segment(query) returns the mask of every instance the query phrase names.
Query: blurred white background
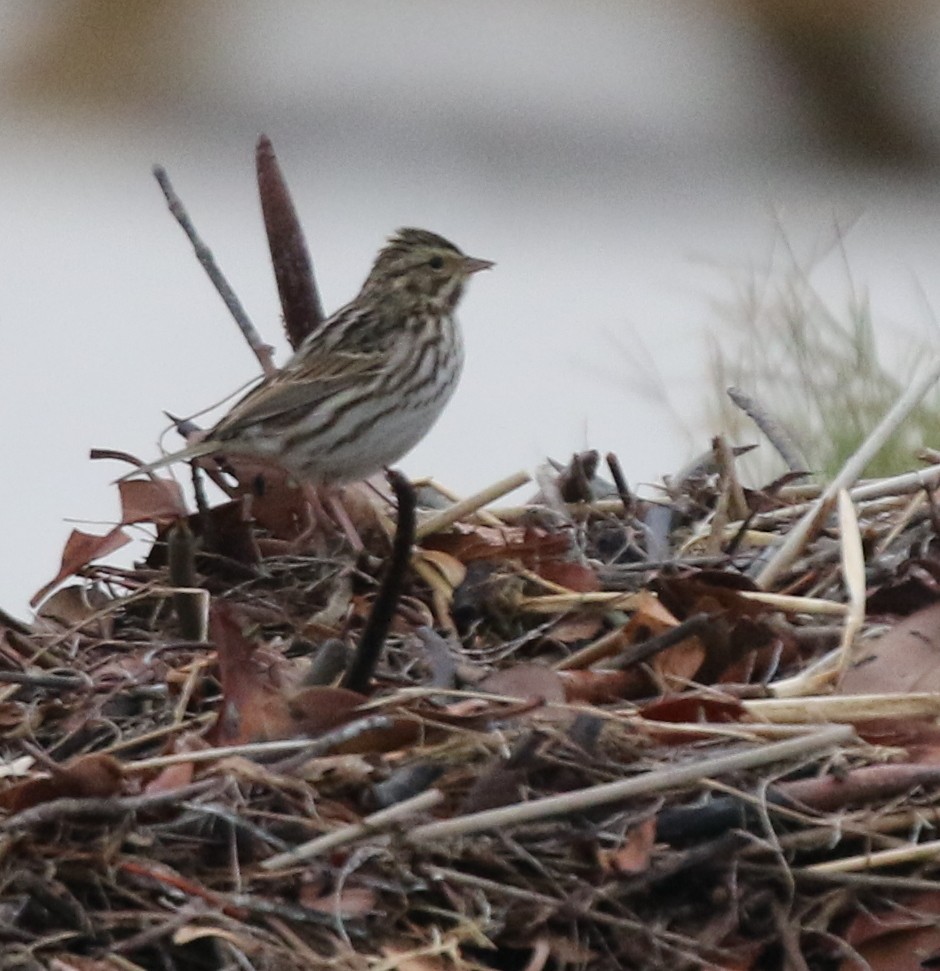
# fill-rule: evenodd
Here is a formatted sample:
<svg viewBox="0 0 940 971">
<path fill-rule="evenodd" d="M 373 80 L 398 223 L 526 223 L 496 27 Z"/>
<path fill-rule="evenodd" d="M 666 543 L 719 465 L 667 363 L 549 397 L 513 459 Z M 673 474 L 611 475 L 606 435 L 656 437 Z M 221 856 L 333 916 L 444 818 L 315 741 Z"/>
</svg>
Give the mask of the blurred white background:
<svg viewBox="0 0 940 971">
<path fill-rule="evenodd" d="M 116 463 L 88 461 L 89 447 L 121 448 L 152 459 L 166 408 L 182 415 L 202 409 L 256 374 L 256 364 L 166 209 L 149 169 L 161 162 L 263 336 L 285 348 L 257 199 L 252 149 L 260 131 L 271 137 L 303 220 L 328 313 L 353 296 L 385 236 L 402 224 L 431 228 L 498 267 L 474 281 L 462 306 L 469 360 L 462 385 L 442 421 L 402 465 L 412 475 L 432 474 L 463 494 L 514 471 L 586 447 L 617 451 L 631 484 L 654 481 L 706 447 L 707 333 L 721 326 L 711 300 L 728 294 L 731 271 L 766 262 L 783 229 L 799 251 L 825 250 L 835 225 L 852 226 L 846 242 L 853 279 L 868 288 L 883 335 L 925 332 L 940 301 L 940 188 L 936 179 L 940 124 L 940 7 L 927 1 L 848 3 L 645 0 L 483 0 L 447 5 L 428 0 L 213 2 L 182 0 L 9 0 L 0 7 L 0 332 L 3 338 L 0 605 L 25 615 L 28 596 L 54 574 L 73 519 L 103 532 L 117 514 Z M 817 271 L 837 299 L 844 282 L 838 261 Z"/>
</svg>

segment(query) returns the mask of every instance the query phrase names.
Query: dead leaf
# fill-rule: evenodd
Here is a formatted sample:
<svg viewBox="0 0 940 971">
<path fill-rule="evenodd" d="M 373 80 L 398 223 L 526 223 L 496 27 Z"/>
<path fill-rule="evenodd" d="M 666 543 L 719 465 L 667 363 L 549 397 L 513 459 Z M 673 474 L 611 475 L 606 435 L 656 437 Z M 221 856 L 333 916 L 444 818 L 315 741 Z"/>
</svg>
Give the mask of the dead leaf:
<svg viewBox="0 0 940 971">
<path fill-rule="evenodd" d="M 323 894 L 320 888 L 309 885 L 302 887 L 298 896 L 298 902 L 309 909 L 334 916 L 339 919 L 353 919 L 367 916 L 374 910 L 377 900 L 376 892 L 366 887 L 351 887 L 344 884 L 340 893 L 331 892 Z"/>
<path fill-rule="evenodd" d="M 598 636 L 604 626 L 603 618 L 593 613 L 565 615 L 552 626 L 547 636 L 550 640 L 567 645 L 589 640 Z M 617 645 L 613 643 L 611 654 L 616 653 Z"/>
<path fill-rule="evenodd" d="M 53 579 L 39 590 L 30 600 L 30 605 L 34 607 L 57 585 L 86 566 L 93 560 L 107 556 L 131 541 L 119 525 L 104 535 L 94 535 L 74 529 L 66 542 L 59 571 Z"/>
<path fill-rule="evenodd" d="M 539 562 L 535 569 L 538 575 L 551 582 L 564 587 L 569 590 L 580 593 L 593 592 L 599 590 L 601 585 L 596 572 L 584 564 L 558 559 L 549 559 Z"/>
<path fill-rule="evenodd" d="M 695 635 L 656 653 L 648 664 L 655 673 L 662 687 L 666 690 L 681 690 L 686 687 L 689 681 L 693 680 L 701 668 L 706 656 L 706 650 L 701 640 Z"/>
<path fill-rule="evenodd" d="M 287 700 L 280 688 L 271 681 L 270 671 L 261 669 L 254 659 L 255 645 L 245 637 L 240 616 L 228 603 L 214 603 L 210 613 L 210 635 L 217 651 L 222 694 L 222 703 L 217 721 L 207 736 L 211 744 L 228 745 L 293 737 L 295 722 L 288 709 Z"/>
<path fill-rule="evenodd" d="M 940 728 L 933 717 L 919 718 L 878 718 L 855 723 L 857 734 L 868 744 L 886 747 L 902 748 L 907 752 L 911 760 L 921 764 L 940 764 Z"/>
<path fill-rule="evenodd" d="M 643 707 L 640 712 L 644 719 L 642 727 L 646 735 L 661 745 L 682 745 L 713 738 L 713 733 L 706 729 L 699 735 L 684 727 L 682 731 L 672 730 L 667 727 L 670 723 L 678 723 L 682 725 L 735 722 L 747 720 L 747 710 L 736 700 L 704 697 L 692 691 L 666 697 Z"/>
<path fill-rule="evenodd" d="M 254 565 L 260 558 L 258 546 L 242 500 L 222 503 L 209 509 L 206 514 L 194 514 L 185 521 L 192 534 L 199 539 L 199 552 L 197 556 L 197 565 L 202 572 L 223 575 L 232 570 L 231 564 Z M 147 556 L 146 565 L 159 569 L 166 566 L 169 532 L 172 524 L 161 524 L 158 528 L 157 537 Z M 212 556 L 202 556 L 203 552 Z"/>
<path fill-rule="evenodd" d="M 495 672 L 484 679 L 479 686 L 481 690 L 508 697 L 522 699 L 538 698 L 545 702 L 564 702 L 566 698 L 565 686 L 558 672 L 544 666 L 535 664 L 518 664 L 512 667 Z"/>
<path fill-rule="evenodd" d="M 241 952 L 246 955 L 257 953 L 262 945 L 254 938 L 244 934 L 239 934 L 231 930 L 210 925 L 189 924 L 177 929 L 174 933 L 172 939 L 175 944 L 185 945 L 207 938 L 216 938 L 232 944 Z"/>
<path fill-rule="evenodd" d="M 130 479 L 119 483 L 122 512 L 121 524 L 128 525 L 144 522 L 159 524 L 171 522 L 185 518 L 189 515 L 181 489 L 178 483 L 172 479 L 156 477 L 152 479 Z"/>
<path fill-rule="evenodd" d="M 287 698 L 287 708 L 292 719 L 295 734 L 319 735 L 359 717 L 359 708 L 369 700 L 365 695 L 341 687 L 313 686 L 302 689 Z"/>
<path fill-rule="evenodd" d="M 856 647 L 854 656 L 855 664 L 845 673 L 837 692 L 845 695 L 896 692 L 940 692 L 940 602 L 919 611 L 902 620 L 881 636 Z"/>
<path fill-rule="evenodd" d="M 247 501 L 247 509 L 249 517 L 276 539 L 294 540 L 312 526 L 310 505 L 300 484 L 283 469 L 269 462 L 233 456 L 229 461 L 238 478 L 239 484 L 232 494 Z"/>
<path fill-rule="evenodd" d="M 99 754 L 83 756 L 56 770 L 47 777 L 31 779 L 14 785 L 0 792 L 0 805 L 14 813 L 20 812 L 46 802 L 61 798 L 106 798 L 120 792 L 123 773 L 120 763 L 111 756 Z"/>
<path fill-rule="evenodd" d="M 622 631 L 629 644 L 638 643 L 669 630 L 678 625 L 678 620 L 660 600 L 657 596 L 647 590 L 643 590 L 638 593 L 634 613 Z"/>
<path fill-rule="evenodd" d="M 550 534 L 543 530 L 532 527 L 495 527 L 458 523 L 447 533 L 439 533 L 425 538 L 422 542 L 424 549 L 437 549 L 448 553 L 465 564 L 481 559 L 504 560 L 511 559 L 521 561 L 527 568 L 537 569 L 541 559 L 557 559 L 567 554 L 571 545 L 571 538 L 562 533 Z"/>
<path fill-rule="evenodd" d="M 845 939 L 855 950 L 871 971 L 905 971 L 933 966 L 940 949 L 940 927 L 937 923 L 937 917 L 940 913 L 940 893 L 920 894 L 913 902 L 908 901 L 902 909 L 895 907 L 873 912 L 861 912 L 851 923 L 845 934 Z M 839 966 L 839 971 L 857 971 L 861 966 L 855 957 L 846 957 Z"/>
<path fill-rule="evenodd" d="M 66 627 L 82 628 L 89 621 L 95 619 L 105 620 L 103 608 L 113 601 L 94 585 L 85 583 L 73 583 L 59 589 L 44 600 L 37 611 L 38 616 Z"/>
<path fill-rule="evenodd" d="M 192 782 L 195 771 L 195 764 L 191 762 L 183 762 L 164 767 L 158 774 L 145 785 L 144 791 L 149 794 L 170 791 L 180 788 Z M 206 749 L 206 742 L 201 738 L 191 733 L 187 733 L 178 737 L 169 750 L 170 754 L 184 753 Z"/>
<path fill-rule="evenodd" d="M 565 687 L 566 701 L 573 703 L 602 704 L 616 702 L 632 695 L 639 681 L 633 671 L 590 669 L 588 670 L 565 670 L 557 672 Z"/>
<path fill-rule="evenodd" d="M 628 831 L 622 844 L 614 850 L 600 849 L 598 853 L 599 863 L 604 871 L 609 873 L 632 874 L 642 873 L 648 870 L 656 835 L 656 817 L 651 816 Z"/>
<path fill-rule="evenodd" d="M 418 549 L 415 555 L 433 567 L 443 578 L 451 589 L 456 588 L 464 581 L 467 571 L 466 565 L 450 554 L 437 550 Z"/>
</svg>

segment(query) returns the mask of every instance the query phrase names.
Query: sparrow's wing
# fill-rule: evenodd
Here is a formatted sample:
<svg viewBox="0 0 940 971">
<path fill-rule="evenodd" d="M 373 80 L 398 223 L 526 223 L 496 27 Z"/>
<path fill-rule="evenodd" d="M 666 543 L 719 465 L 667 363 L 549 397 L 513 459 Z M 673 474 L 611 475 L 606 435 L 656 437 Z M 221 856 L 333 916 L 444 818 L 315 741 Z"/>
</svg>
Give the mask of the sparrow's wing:
<svg viewBox="0 0 940 971">
<path fill-rule="evenodd" d="M 385 355 L 374 352 L 334 351 L 291 361 L 287 367 L 249 392 L 233 406 L 209 434 L 213 439 L 230 439 L 237 436 L 240 430 L 248 426 L 285 415 L 296 410 L 312 411 L 332 398 L 361 383 L 367 383 L 381 372 Z"/>
</svg>

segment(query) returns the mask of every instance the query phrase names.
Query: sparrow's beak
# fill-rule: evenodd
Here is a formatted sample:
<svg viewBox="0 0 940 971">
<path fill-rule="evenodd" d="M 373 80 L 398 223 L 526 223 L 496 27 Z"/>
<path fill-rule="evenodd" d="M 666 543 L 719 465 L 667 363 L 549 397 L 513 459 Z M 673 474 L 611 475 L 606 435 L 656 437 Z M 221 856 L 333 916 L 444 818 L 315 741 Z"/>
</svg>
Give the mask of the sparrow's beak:
<svg viewBox="0 0 940 971">
<path fill-rule="evenodd" d="M 464 257 L 463 264 L 463 270 L 467 275 L 491 268 L 496 264 L 492 261 L 470 257 Z"/>
</svg>

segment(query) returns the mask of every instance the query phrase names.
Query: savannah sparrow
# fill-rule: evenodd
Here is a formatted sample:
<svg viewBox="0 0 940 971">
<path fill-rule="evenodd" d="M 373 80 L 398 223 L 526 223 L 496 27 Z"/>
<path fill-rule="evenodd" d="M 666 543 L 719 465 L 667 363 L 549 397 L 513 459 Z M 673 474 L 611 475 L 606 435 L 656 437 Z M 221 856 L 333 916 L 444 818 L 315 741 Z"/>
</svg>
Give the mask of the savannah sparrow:
<svg viewBox="0 0 940 971">
<path fill-rule="evenodd" d="M 358 295 L 311 333 L 279 372 L 250 391 L 208 432 L 205 440 L 132 472 L 146 472 L 175 461 L 222 453 L 273 459 L 294 475 L 314 484 L 343 483 L 363 478 L 398 460 L 426 435 L 455 389 L 463 363 L 462 340 L 454 312 L 469 276 L 494 264 L 467 256 L 440 235 L 408 227 L 399 231 L 379 253 Z"/>
</svg>

